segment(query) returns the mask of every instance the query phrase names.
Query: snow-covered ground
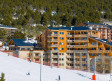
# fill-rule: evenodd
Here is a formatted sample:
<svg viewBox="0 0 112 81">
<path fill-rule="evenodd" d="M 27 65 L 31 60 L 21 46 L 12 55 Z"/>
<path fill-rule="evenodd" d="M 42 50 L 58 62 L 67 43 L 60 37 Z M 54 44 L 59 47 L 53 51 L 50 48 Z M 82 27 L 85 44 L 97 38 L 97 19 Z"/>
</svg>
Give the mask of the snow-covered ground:
<svg viewBox="0 0 112 81">
<path fill-rule="evenodd" d="M 1 72 L 5 73 L 5 77 L 6 81 L 40 81 L 40 65 L 36 63 L 31 62 L 31 63 L 25 60 L 10 56 L 9 57 L 6 53 L 0 52 L 0 73 L 3 73 Z M 61 80 L 59 81 L 94 81 L 92 80 L 91 79 L 93 73 L 91 73 L 75 70 L 69 70 L 57 68 L 52 67 L 54 68 L 52 68 L 48 66 L 44 66 L 43 64 L 42 69 L 42 81 L 58 81 L 58 77 L 60 74 Z M 105 75 L 97 74 L 97 78 L 96 76 L 97 80 L 95 81 L 109 81 L 110 77 L 110 75 L 109 74 Z M 27 75 L 28 71 L 30 74 L 31 75 Z"/>
</svg>

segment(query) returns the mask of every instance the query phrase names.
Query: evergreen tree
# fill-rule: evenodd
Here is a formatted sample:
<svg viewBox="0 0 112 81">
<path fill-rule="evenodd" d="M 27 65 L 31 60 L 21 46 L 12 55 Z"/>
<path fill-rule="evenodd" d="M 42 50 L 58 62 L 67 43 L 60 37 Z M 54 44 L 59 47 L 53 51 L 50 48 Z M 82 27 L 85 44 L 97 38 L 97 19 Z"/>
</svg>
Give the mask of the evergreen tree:
<svg viewBox="0 0 112 81">
<path fill-rule="evenodd" d="M 4 77 L 4 73 L 2 73 L 2 75 L 0 81 L 5 81 Z"/>
<path fill-rule="evenodd" d="M 12 38 L 17 39 L 25 39 L 25 34 L 21 33 L 20 31 L 16 31 L 12 37 Z"/>
</svg>

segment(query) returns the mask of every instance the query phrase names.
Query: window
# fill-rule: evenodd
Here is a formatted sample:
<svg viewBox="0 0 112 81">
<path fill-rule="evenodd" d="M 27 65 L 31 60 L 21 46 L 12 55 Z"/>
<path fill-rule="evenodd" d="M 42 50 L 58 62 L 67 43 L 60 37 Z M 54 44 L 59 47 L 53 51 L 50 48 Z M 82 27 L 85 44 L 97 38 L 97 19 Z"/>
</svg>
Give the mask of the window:
<svg viewBox="0 0 112 81">
<path fill-rule="evenodd" d="M 62 41 L 64 39 L 62 36 Z"/>
<path fill-rule="evenodd" d="M 105 56 L 108 56 L 108 53 L 106 53 Z"/>
<path fill-rule="evenodd" d="M 103 54 L 99 53 L 98 56 L 101 56 Z"/>
<path fill-rule="evenodd" d="M 61 35 L 61 32 L 60 33 Z"/>
<path fill-rule="evenodd" d="M 27 48 L 27 50 L 30 50 L 30 48 Z"/>
<path fill-rule="evenodd" d="M 64 32 L 61 33 L 64 34 Z"/>
<path fill-rule="evenodd" d="M 61 49 L 64 50 L 64 48 Z"/>
<path fill-rule="evenodd" d="M 64 60 L 63 57 L 62 60 Z"/>
<path fill-rule="evenodd" d="M 61 54 L 64 55 L 64 53 Z"/>
<path fill-rule="evenodd" d="M 25 50 L 25 48 L 21 48 L 21 50 Z"/>
<path fill-rule="evenodd" d="M 61 44 L 64 45 L 64 43 Z"/>
<path fill-rule="evenodd" d="M 54 50 L 57 50 L 57 48 L 54 48 Z"/>
<path fill-rule="evenodd" d="M 64 66 L 63 62 L 62 65 L 63 66 Z"/>
<path fill-rule="evenodd" d="M 54 34 L 57 34 L 57 32 L 54 32 Z"/>
<path fill-rule="evenodd" d="M 60 44 L 61 46 L 61 41 Z"/>
<path fill-rule="evenodd" d="M 61 40 L 61 37 L 60 38 Z"/>
</svg>

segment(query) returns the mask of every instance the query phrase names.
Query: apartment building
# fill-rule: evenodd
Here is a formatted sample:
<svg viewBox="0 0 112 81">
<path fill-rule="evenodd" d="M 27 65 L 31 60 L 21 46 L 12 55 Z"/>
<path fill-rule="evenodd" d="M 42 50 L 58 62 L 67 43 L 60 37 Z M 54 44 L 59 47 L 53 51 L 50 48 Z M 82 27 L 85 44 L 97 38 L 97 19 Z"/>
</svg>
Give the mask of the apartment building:
<svg viewBox="0 0 112 81">
<path fill-rule="evenodd" d="M 105 39 L 109 41 L 107 42 L 112 42 L 112 26 L 107 24 L 98 23 L 84 22 L 85 23 L 81 23 L 77 26 L 87 26 L 91 29 L 93 30 L 93 29 L 100 32 L 101 34 L 100 38 L 103 39 Z"/>
<path fill-rule="evenodd" d="M 49 62 L 51 66 L 63 68 L 68 68 L 77 69 L 86 70 L 90 71 L 91 65 L 90 67 L 91 62 L 90 64 L 91 59 L 97 56 L 111 56 L 112 54 L 111 52 L 112 48 L 112 44 L 98 38 L 100 38 L 100 32 L 95 30 L 91 30 L 89 27 L 83 26 L 79 26 L 81 27 L 60 27 L 62 28 L 49 27 L 38 37 L 37 38 L 37 48 L 39 49 L 44 48 L 46 55 L 44 59 L 44 61 Z M 109 71 L 111 70 L 109 69 L 108 69 Z"/>
<path fill-rule="evenodd" d="M 14 35 L 14 32 L 16 32 L 17 28 L 10 26 L 8 26 L 0 25 L 0 29 L 2 30 L 6 30 L 7 32 L 8 37 L 10 35 Z"/>
</svg>

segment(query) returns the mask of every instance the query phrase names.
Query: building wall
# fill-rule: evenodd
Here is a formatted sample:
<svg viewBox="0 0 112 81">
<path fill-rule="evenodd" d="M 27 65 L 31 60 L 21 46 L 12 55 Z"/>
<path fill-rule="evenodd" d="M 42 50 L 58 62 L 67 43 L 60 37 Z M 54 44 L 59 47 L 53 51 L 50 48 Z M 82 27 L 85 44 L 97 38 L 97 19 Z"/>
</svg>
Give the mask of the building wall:
<svg viewBox="0 0 112 81">
<path fill-rule="evenodd" d="M 35 50 L 31 51 L 27 50 L 21 50 L 19 51 L 18 51 L 13 52 L 19 56 L 19 58 L 30 61 L 31 60 L 33 62 L 40 63 L 40 55 L 44 56 L 43 55 L 44 53 L 44 51 L 42 50 Z M 43 60 L 42 61 L 42 65 L 43 64 Z M 42 59 L 43 59 L 44 58 L 42 56 Z"/>
</svg>

